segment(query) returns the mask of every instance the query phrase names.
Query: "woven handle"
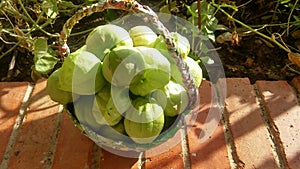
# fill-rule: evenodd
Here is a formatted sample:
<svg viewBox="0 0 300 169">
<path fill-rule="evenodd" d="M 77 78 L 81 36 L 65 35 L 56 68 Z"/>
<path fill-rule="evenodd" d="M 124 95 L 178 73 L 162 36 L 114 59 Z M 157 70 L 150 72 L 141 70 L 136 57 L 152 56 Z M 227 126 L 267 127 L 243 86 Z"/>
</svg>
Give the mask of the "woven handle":
<svg viewBox="0 0 300 169">
<path fill-rule="evenodd" d="M 59 53 L 62 58 L 66 57 L 70 52 L 69 48 L 67 44 L 67 39 L 71 32 L 74 25 L 80 20 L 84 17 L 96 12 L 101 12 L 107 9 L 115 9 L 129 11 L 146 17 L 145 22 L 149 22 L 156 26 L 158 31 L 163 37 L 167 45 L 168 50 L 170 55 L 174 60 L 182 75 L 183 82 L 187 90 L 189 97 L 189 109 L 193 109 L 197 105 L 198 99 L 198 89 L 195 85 L 193 79 L 190 74 L 187 64 L 183 61 L 181 56 L 178 50 L 176 50 L 175 45 L 172 40 L 172 36 L 166 27 L 159 21 L 158 17 L 154 11 L 150 7 L 140 4 L 134 0 L 102 0 L 99 2 L 86 7 L 80 10 L 74 15 L 69 19 L 65 23 L 61 32 L 59 40 Z"/>
</svg>

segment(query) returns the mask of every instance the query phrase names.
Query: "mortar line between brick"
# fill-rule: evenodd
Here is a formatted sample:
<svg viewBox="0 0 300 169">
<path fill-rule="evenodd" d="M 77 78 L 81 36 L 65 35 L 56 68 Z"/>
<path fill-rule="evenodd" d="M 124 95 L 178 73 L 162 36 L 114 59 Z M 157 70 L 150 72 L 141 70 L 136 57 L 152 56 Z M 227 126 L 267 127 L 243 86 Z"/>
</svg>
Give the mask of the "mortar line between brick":
<svg viewBox="0 0 300 169">
<path fill-rule="evenodd" d="M 47 163 L 46 167 L 44 168 L 47 169 L 51 169 L 53 165 L 53 161 L 55 156 L 57 144 L 60 131 L 62 121 L 63 117 L 63 113 L 64 109 L 63 105 L 59 105 L 58 111 L 58 115 L 57 122 L 55 126 L 56 129 L 53 135 L 54 135 L 54 136 L 51 141 L 51 146 L 49 151 L 52 153 L 50 159 L 49 158 L 50 163 Z"/>
<path fill-rule="evenodd" d="M 22 124 L 24 117 L 25 116 L 29 105 L 29 101 L 34 89 L 35 85 L 30 83 L 28 86 L 26 91 L 22 102 L 20 108 L 19 113 L 17 117 L 14 125 L 5 151 L 2 162 L 1 161 L 0 169 L 7 169 L 12 152 L 14 146 Z"/>
<path fill-rule="evenodd" d="M 89 151 L 88 163 L 89 169 L 99 169 L 100 165 L 100 161 L 102 152 L 101 148 L 95 143 L 93 143 L 92 146 L 90 153 Z"/>
<path fill-rule="evenodd" d="M 138 169 L 146 169 L 145 160 L 146 160 L 145 157 L 145 152 L 140 152 L 138 159 Z"/>
<path fill-rule="evenodd" d="M 232 169 L 236 169 L 243 168 L 244 164 L 239 158 L 237 154 L 233 136 L 231 129 L 231 126 L 229 120 L 227 108 L 225 104 L 226 93 L 225 95 L 225 93 L 221 91 L 220 87 L 217 85 L 212 85 L 214 92 L 216 95 L 214 99 L 217 99 L 216 106 L 217 104 L 218 111 L 220 115 L 221 119 L 220 119 L 222 124 L 224 135 L 226 143 L 226 147 L 227 149 L 229 162 Z"/>
<path fill-rule="evenodd" d="M 289 169 L 288 163 L 286 157 L 282 142 L 280 138 L 278 129 L 271 117 L 270 112 L 266 106 L 265 107 L 266 102 L 264 101 L 260 92 L 257 85 L 255 83 L 253 86 L 255 93 L 257 101 L 259 104 L 261 116 L 268 131 L 271 144 L 273 148 L 272 150 L 274 158 L 278 167 L 278 168 L 285 169 Z"/>
<path fill-rule="evenodd" d="M 103 150 L 100 146 L 98 150 L 99 150 L 98 154 L 99 152 L 99 168 L 97 169 L 100 169 L 102 158 L 103 160 Z"/>
<path fill-rule="evenodd" d="M 184 169 L 191 169 L 191 165 L 190 152 L 189 146 L 187 133 L 187 129 L 186 125 L 185 116 L 181 116 L 181 126 L 179 130 L 180 130 L 181 141 L 182 151 L 182 157 Z"/>
<path fill-rule="evenodd" d="M 221 121 L 223 128 L 224 135 L 226 143 L 226 146 L 228 154 L 228 158 L 230 162 L 231 169 L 237 169 L 244 168 L 244 164 L 239 158 L 237 153 L 233 136 L 231 129 L 231 127 L 228 116 L 228 112 L 226 107 L 224 107 L 224 111 L 222 115 L 221 116 Z"/>
</svg>

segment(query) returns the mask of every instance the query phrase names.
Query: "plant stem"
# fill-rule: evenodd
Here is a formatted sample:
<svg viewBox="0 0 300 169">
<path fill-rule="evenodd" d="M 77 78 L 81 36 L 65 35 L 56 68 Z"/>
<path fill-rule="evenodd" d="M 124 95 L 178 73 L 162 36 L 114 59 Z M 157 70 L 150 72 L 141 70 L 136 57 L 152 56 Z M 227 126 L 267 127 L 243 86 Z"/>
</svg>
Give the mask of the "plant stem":
<svg viewBox="0 0 300 169">
<path fill-rule="evenodd" d="M 8 50 L 0 56 L 0 60 L 6 55 L 12 51 L 18 46 L 21 44 L 21 41 L 18 41 L 15 45 Z"/>
<path fill-rule="evenodd" d="M 239 24 L 260 36 L 274 43 L 279 47 L 289 53 L 290 51 L 291 53 L 290 49 L 284 46 L 275 39 L 276 38 L 270 37 L 260 32 L 256 29 L 254 29 L 246 24 L 234 18 L 228 13 L 220 7 L 220 5 L 213 3 L 211 4 L 216 7 L 231 20 Z"/>
<path fill-rule="evenodd" d="M 288 22 L 284 23 L 273 23 L 261 25 L 255 25 L 253 26 L 249 25 L 252 27 L 263 27 L 261 26 L 268 27 L 283 26 L 287 26 L 288 24 Z M 298 21 L 292 21 L 294 22 L 289 22 L 289 24 L 292 24 L 300 22 Z"/>
<path fill-rule="evenodd" d="M 4 6 L 1 11 L 4 12 L 4 11 L 13 15 L 21 18 L 25 20 L 26 21 L 28 21 L 28 18 L 25 16 L 14 10 L 13 10 L 7 6 Z"/>
<path fill-rule="evenodd" d="M 28 13 L 23 4 L 21 0 L 18 0 L 19 3 L 21 7 L 25 14 L 28 18 L 33 24 L 34 27 L 38 29 L 42 32 L 46 34 L 47 36 L 54 37 L 58 37 L 55 33 L 54 35 L 46 31 L 39 26 L 31 17 Z M 39 17 L 38 20 L 40 19 Z"/>
<path fill-rule="evenodd" d="M 299 0 L 296 0 L 295 3 L 292 8 L 290 13 L 288 17 L 287 31 L 287 35 L 289 35 L 289 26 L 291 17 L 294 10 Z"/>
<path fill-rule="evenodd" d="M 197 1 L 197 6 L 198 12 L 197 10 L 198 14 L 198 28 L 200 32 L 201 30 L 201 4 L 200 0 Z"/>
<path fill-rule="evenodd" d="M 274 12 L 271 19 L 271 22 L 273 22 L 276 15 L 276 12 L 279 6 L 280 2 L 280 0 L 277 0 L 276 6 L 275 7 Z"/>
<path fill-rule="evenodd" d="M 15 45 L 5 52 L 0 56 L 0 60 L 6 55 L 12 51 L 21 44 L 21 41 L 18 41 Z M 24 36 L 28 36 L 29 35 L 38 28 L 34 27 L 36 28 L 30 29 L 28 31 Z M 38 27 L 42 28 L 48 25 L 49 23 L 50 25 L 50 21 L 48 21 L 46 22 L 40 26 Z M 59 37 L 59 35 L 55 35 L 55 37 Z M 10 32 L 5 32 L 8 33 Z M 52 36 L 54 37 L 53 34 Z"/>
</svg>

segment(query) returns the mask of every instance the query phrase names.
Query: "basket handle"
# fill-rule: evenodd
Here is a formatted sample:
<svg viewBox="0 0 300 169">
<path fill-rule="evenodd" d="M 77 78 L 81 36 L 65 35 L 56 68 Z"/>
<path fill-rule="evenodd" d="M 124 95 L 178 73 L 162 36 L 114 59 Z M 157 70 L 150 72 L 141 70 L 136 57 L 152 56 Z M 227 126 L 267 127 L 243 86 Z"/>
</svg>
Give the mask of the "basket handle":
<svg viewBox="0 0 300 169">
<path fill-rule="evenodd" d="M 170 56 L 174 59 L 177 66 L 182 75 L 183 82 L 188 93 L 189 97 L 189 109 L 192 110 L 198 103 L 198 88 L 195 86 L 194 81 L 189 72 L 189 68 L 185 62 L 183 61 L 181 56 L 178 50 L 176 50 L 175 45 L 172 40 L 172 36 L 168 30 L 159 20 L 157 15 L 150 7 L 143 5 L 139 4 L 136 0 L 101 0 L 100 2 L 87 6 L 80 10 L 74 15 L 66 21 L 60 34 L 59 41 L 59 55 L 63 58 L 67 56 L 71 52 L 67 44 L 67 39 L 71 32 L 74 25 L 80 20 L 86 16 L 88 16 L 96 12 L 101 12 L 107 9 L 116 9 L 121 10 L 130 11 L 137 14 L 145 15 L 147 19 L 144 21 L 150 22 L 157 27 L 158 32 L 162 35 L 167 45 L 169 52 Z"/>
</svg>

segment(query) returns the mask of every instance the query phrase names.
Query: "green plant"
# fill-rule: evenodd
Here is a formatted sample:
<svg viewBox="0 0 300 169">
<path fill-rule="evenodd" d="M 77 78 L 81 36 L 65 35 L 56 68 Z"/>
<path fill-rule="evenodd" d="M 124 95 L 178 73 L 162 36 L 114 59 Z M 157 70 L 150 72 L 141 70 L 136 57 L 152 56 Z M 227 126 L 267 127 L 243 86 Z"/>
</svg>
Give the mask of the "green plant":
<svg viewBox="0 0 300 169">
<path fill-rule="evenodd" d="M 215 62 L 211 58 L 209 52 L 216 49 L 212 49 L 206 44 L 215 41 L 215 32 L 218 26 L 218 20 L 215 15 L 217 11 L 215 7 L 209 2 L 205 0 L 197 0 L 191 2 L 183 1 L 183 4 L 178 4 L 178 1 L 174 1 L 162 7 L 160 11 L 166 13 L 171 14 L 174 9 L 179 8 L 186 13 L 182 14 L 178 14 L 182 17 L 186 18 L 191 24 L 187 24 L 183 22 L 179 22 L 175 21 L 176 29 L 175 27 L 176 32 L 177 32 L 188 37 L 189 45 L 190 48 L 188 50 L 192 49 L 189 53 L 189 57 L 194 58 L 192 59 L 197 60 L 199 65 L 205 70 L 205 64 L 212 64 Z M 194 28 L 198 26 L 198 30 Z M 209 77 L 205 75 L 206 79 Z"/>
<path fill-rule="evenodd" d="M 215 2 L 214 0 L 210 1 L 204 0 L 195 0 L 191 3 L 187 2 L 183 4 L 187 11 L 187 19 L 196 26 L 198 26 L 201 33 L 195 33 L 190 40 L 192 48 L 197 55 L 197 56 L 190 55 L 195 59 L 200 58 L 202 62 L 207 63 L 211 61 L 210 56 L 206 54 L 211 50 L 204 42 L 209 41 L 215 42 L 215 30 L 226 30 L 230 32 L 231 37 L 229 37 L 233 43 L 238 45 L 241 42 L 239 37 L 243 34 L 249 34 L 249 32 L 254 33 L 287 52 L 289 60 L 300 67 L 299 49 L 296 49 L 294 44 L 289 43 L 284 37 L 288 37 L 292 33 L 300 28 L 299 13 L 300 15 L 300 5 L 297 0 L 296 1 L 286 0 L 280 0 L 274 1 L 274 7 L 269 11 L 273 14 L 266 14 L 261 17 L 262 21 L 266 21 L 266 24 L 258 25 L 254 25 L 243 21 L 235 15 L 239 12 L 243 14 L 247 9 L 247 5 L 254 2 L 249 1 L 244 4 L 237 6 L 235 1 L 221 1 Z M 233 28 L 229 29 L 218 22 L 217 14 L 219 14 L 227 16 L 229 23 Z M 176 4 L 168 4 L 169 8 L 163 7 L 164 12 L 170 13 L 170 10 L 165 9 L 175 8 Z M 182 25 L 178 24 L 178 32 L 186 30 L 184 30 L 187 25 Z M 240 25 L 245 30 L 242 32 L 237 32 L 237 24 Z M 261 3 L 272 3 L 267 1 L 261 1 Z"/>
<path fill-rule="evenodd" d="M 76 12 L 83 7 L 97 1 L 91 0 L 79 0 L 75 1 L 61 0 L 58 1 L 54 0 L 46 0 L 42 1 L 36 0 L 2 0 L 0 3 L 0 48 L 3 52 L 0 53 L 0 61 L 6 56 L 11 57 L 13 51 L 19 51 L 23 53 L 33 53 L 29 55 L 34 57 L 32 62 L 31 57 L 27 60 L 32 66 L 32 78 L 34 81 L 42 77 L 42 76 L 47 77 L 57 64 L 60 64 L 60 58 L 55 52 L 58 48 L 57 44 L 59 37 L 59 33 L 62 27 L 61 23 L 64 22 L 64 18 L 72 16 Z M 104 11 L 103 13 L 105 22 L 116 17 L 114 11 Z M 69 35 L 72 36 L 87 35 L 94 28 L 92 27 L 82 31 L 78 31 Z M 12 57 L 12 62 L 18 61 L 21 58 Z"/>
<path fill-rule="evenodd" d="M 190 6 L 186 4 L 185 5 L 186 9 L 187 7 L 187 12 L 188 20 L 199 28 L 201 33 L 209 39 L 213 41 L 215 41 L 215 35 L 214 33 L 217 27 L 218 21 L 216 17 L 215 16 L 216 12 L 216 8 L 209 2 L 205 1 L 207 0 L 202 0 L 202 1 L 197 1 L 193 2 Z M 200 2 L 200 9 L 199 11 L 198 6 L 199 2 Z M 199 17 L 201 22 L 199 24 Z"/>
<path fill-rule="evenodd" d="M 55 53 L 51 45 L 50 48 L 47 44 L 49 39 L 58 38 L 60 34 L 53 32 L 49 29 L 55 22 L 58 18 L 58 14 L 70 15 L 81 7 L 80 5 L 75 5 L 69 1 L 55 1 L 47 0 L 42 2 L 34 0 L 29 1 L 15 0 L 4 0 L 0 2 L 0 14 L 1 20 L 0 33 L 2 44 L 2 49 L 8 49 L 0 53 L 0 60 L 4 57 L 9 55 L 13 51 L 17 51 L 29 53 L 33 52 L 35 56 L 34 61 L 37 65 L 32 69 L 40 72 L 44 74 L 49 73 L 49 72 L 59 60 L 59 59 L 52 57 Z M 20 59 L 19 57 L 14 60 Z M 29 59 L 28 62 L 32 62 Z"/>
</svg>

